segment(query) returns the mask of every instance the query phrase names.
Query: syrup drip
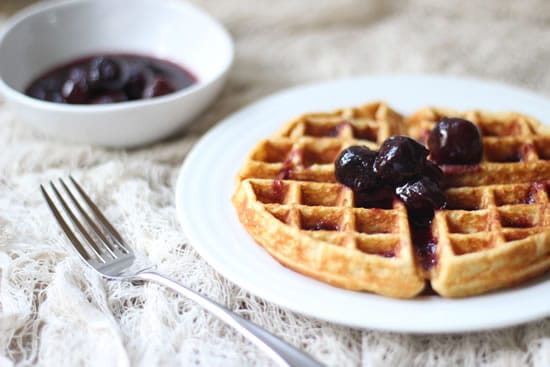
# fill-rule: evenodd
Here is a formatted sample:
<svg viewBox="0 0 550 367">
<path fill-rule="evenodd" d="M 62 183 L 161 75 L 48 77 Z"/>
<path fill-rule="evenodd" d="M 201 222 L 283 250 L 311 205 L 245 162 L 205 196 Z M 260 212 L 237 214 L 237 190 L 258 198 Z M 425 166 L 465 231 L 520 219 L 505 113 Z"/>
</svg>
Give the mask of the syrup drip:
<svg viewBox="0 0 550 367">
<path fill-rule="evenodd" d="M 272 184 L 273 200 L 273 201 L 278 203 L 282 203 L 283 201 L 284 183 L 282 179 L 275 179 Z"/>
<path fill-rule="evenodd" d="M 291 151 L 286 159 L 283 163 L 283 166 L 279 172 L 276 178 L 276 180 L 285 180 L 290 178 L 295 168 L 295 159 L 300 156 L 302 155 L 302 154 L 301 150 L 297 149 Z"/>
<path fill-rule="evenodd" d="M 429 270 L 434 267 L 437 263 L 436 251 L 437 247 L 437 240 L 432 234 L 430 227 L 425 227 L 411 226 L 413 245 L 415 249 L 417 260 L 424 270 Z"/>
<path fill-rule="evenodd" d="M 292 161 L 291 160 L 287 160 L 283 163 L 283 167 L 278 174 L 277 178 L 275 179 L 280 180 L 284 180 L 289 179 L 294 169 L 294 165 Z"/>
<path fill-rule="evenodd" d="M 536 201 L 537 193 L 545 190 L 546 189 L 546 185 L 544 183 L 540 182 L 533 182 L 531 185 L 526 198 L 525 203 L 530 204 L 534 204 Z"/>
<path fill-rule="evenodd" d="M 275 178 L 272 184 L 272 189 L 275 202 L 283 203 L 284 185 L 284 180 L 290 179 L 295 167 L 294 159 L 302 153 L 298 150 L 294 150 L 289 153 L 287 159 L 283 162 L 283 166 Z"/>
<path fill-rule="evenodd" d="M 438 294 L 432 287 L 430 282 L 426 280 L 426 284 L 424 289 L 420 294 L 420 296 L 437 296 Z"/>
</svg>

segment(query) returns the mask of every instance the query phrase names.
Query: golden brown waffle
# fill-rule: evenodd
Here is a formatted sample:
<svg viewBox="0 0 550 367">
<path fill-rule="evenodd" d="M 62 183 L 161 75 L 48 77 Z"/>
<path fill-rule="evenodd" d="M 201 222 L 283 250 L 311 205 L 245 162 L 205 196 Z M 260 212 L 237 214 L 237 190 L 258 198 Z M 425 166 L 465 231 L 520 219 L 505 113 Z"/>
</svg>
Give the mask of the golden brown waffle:
<svg viewBox="0 0 550 367">
<path fill-rule="evenodd" d="M 439 109 L 423 109 L 406 119 L 383 103 L 376 102 L 357 108 L 342 109 L 331 113 L 307 114 L 289 122 L 273 136 L 258 143 L 240 171 L 233 200 L 240 220 L 253 238 L 281 263 L 304 274 L 343 288 L 369 291 L 393 297 L 408 298 L 420 294 L 428 282 L 438 294 L 450 297 L 467 296 L 513 285 L 550 269 L 550 209 L 548 205 L 548 191 L 550 176 L 550 140 L 536 121 L 518 114 L 490 114 L 480 111 L 463 113 Z M 363 144 L 375 149 L 390 135 L 408 134 L 422 141 L 441 116 L 462 116 L 476 123 L 483 135 L 484 157 L 480 165 L 465 167 L 444 167 L 452 187 L 446 191 L 448 208 L 436 212 L 431 228 L 424 230 L 411 229 L 403 202 L 379 192 L 359 197 L 349 188 L 336 183 L 333 164 L 340 151 L 351 145 Z M 507 155 L 510 148 L 519 158 L 512 159 Z"/>
<path fill-rule="evenodd" d="M 490 290 L 514 285 L 539 274 L 550 268 L 550 209 L 548 205 L 548 180 L 532 183 L 513 184 L 455 188 L 446 191 L 449 204 L 449 209 L 437 211 L 433 223 L 434 237 L 438 238 L 437 251 L 437 266 L 433 268 L 430 276 L 433 289 L 443 296 L 456 297 L 482 293 Z"/>
</svg>

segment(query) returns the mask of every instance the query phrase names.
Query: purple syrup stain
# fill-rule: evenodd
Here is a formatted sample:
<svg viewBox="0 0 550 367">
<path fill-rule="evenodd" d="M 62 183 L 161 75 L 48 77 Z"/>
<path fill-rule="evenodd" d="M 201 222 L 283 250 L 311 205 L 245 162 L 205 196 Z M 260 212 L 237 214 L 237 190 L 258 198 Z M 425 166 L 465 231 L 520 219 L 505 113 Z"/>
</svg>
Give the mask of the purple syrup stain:
<svg viewBox="0 0 550 367">
<path fill-rule="evenodd" d="M 423 296 L 437 296 L 438 294 L 432 287 L 431 283 L 428 281 L 427 281 L 424 289 L 421 293 L 420 295 Z"/>
<path fill-rule="evenodd" d="M 299 149 L 290 152 L 288 156 L 283 163 L 283 166 L 279 172 L 276 178 L 276 179 L 281 180 L 285 180 L 290 178 L 295 168 L 295 164 L 294 162 L 295 158 L 301 155 L 302 155 L 302 151 Z"/>
<path fill-rule="evenodd" d="M 504 227 L 521 228 L 529 228 L 533 226 L 533 223 L 527 218 L 503 218 L 501 217 L 502 224 Z"/>
<path fill-rule="evenodd" d="M 284 183 L 282 179 L 275 179 L 272 184 L 272 191 L 273 195 L 272 200 L 277 203 L 282 203 L 283 199 L 284 185 Z"/>
<path fill-rule="evenodd" d="M 307 230 L 317 231 L 320 230 L 335 231 L 339 231 L 340 229 L 338 224 L 322 221 L 318 221 L 308 226 L 304 226 L 304 229 Z"/>
<path fill-rule="evenodd" d="M 425 270 L 429 270 L 434 267 L 437 263 L 436 248 L 437 250 L 437 240 L 432 234 L 430 227 L 414 227 L 414 225 L 411 229 L 412 235 L 413 245 L 415 249 L 416 256 L 419 263 Z"/>
<path fill-rule="evenodd" d="M 290 178 L 292 173 L 294 169 L 294 164 L 291 160 L 287 160 L 283 163 L 283 167 L 279 172 L 277 176 L 276 180 L 286 180 Z"/>
<path fill-rule="evenodd" d="M 546 189 L 546 184 L 542 182 L 533 182 L 530 186 L 528 192 L 524 201 L 524 203 L 529 204 L 533 204 L 536 202 L 537 194 L 538 192 L 547 190 Z"/>
<path fill-rule="evenodd" d="M 380 256 L 387 258 L 392 258 L 396 257 L 396 252 L 394 250 L 390 250 L 388 251 L 384 251 L 379 253 Z"/>
</svg>

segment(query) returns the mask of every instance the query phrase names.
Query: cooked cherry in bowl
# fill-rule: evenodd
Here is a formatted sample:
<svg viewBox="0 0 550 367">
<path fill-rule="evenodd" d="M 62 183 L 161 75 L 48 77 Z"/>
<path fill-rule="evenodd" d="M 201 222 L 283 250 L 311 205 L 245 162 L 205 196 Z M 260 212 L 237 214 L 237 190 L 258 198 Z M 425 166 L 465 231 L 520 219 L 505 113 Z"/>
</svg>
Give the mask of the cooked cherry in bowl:
<svg viewBox="0 0 550 367">
<path fill-rule="evenodd" d="M 25 91 L 26 95 L 41 100 L 60 103 L 77 104 L 103 104 L 145 99 L 166 95 L 184 89 L 198 82 L 195 76 L 181 66 L 171 62 L 147 56 L 126 54 L 106 54 L 83 57 L 56 67 L 48 71 L 33 81 Z"/>
</svg>

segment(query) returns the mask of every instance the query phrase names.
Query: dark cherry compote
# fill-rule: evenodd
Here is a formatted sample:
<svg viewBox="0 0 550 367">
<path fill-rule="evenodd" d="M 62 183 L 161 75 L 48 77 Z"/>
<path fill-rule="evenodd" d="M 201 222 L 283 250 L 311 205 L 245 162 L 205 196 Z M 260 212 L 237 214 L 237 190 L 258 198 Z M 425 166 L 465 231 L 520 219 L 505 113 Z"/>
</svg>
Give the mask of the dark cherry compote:
<svg viewBox="0 0 550 367">
<path fill-rule="evenodd" d="M 380 147 L 379 151 L 373 151 L 363 146 L 351 146 L 341 152 L 335 162 L 335 174 L 337 181 L 351 188 L 354 192 L 356 197 L 367 198 L 373 203 L 379 203 L 381 197 L 390 195 L 401 200 L 407 209 L 412 240 L 419 264 L 426 270 L 436 265 L 436 253 L 437 239 L 433 238 L 430 227 L 435 210 L 446 207 L 446 197 L 443 191 L 443 173 L 435 163 L 427 159 L 429 152 L 424 146 L 412 138 L 404 136 L 392 136 L 384 141 Z"/>
<path fill-rule="evenodd" d="M 355 193 L 357 197 L 365 198 L 370 197 L 372 202 L 378 202 L 379 196 L 383 195 L 387 196 L 389 191 L 392 196 L 400 199 L 406 206 L 412 222 L 415 226 L 428 226 L 436 209 L 440 209 L 446 206 L 446 198 L 442 189 L 443 174 L 437 165 L 427 159 L 429 152 L 424 146 L 413 139 L 405 136 L 392 136 L 384 141 L 380 147 L 379 151 L 374 151 L 362 146 L 351 146 L 341 152 L 335 163 L 335 174 L 337 181 L 351 188 Z"/>
<path fill-rule="evenodd" d="M 435 266 L 437 260 L 436 256 L 437 238 L 433 237 L 430 227 L 435 211 L 447 207 L 447 201 L 443 188 L 444 174 L 438 165 L 467 165 L 478 164 L 482 158 L 483 148 L 481 135 L 477 127 L 470 121 L 459 118 L 442 118 L 430 132 L 428 143 L 429 152 L 422 144 L 411 138 L 404 136 L 392 136 L 385 140 L 377 152 L 362 146 L 351 146 L 342 151 L 335 161 L 335 176 L 337 181 L 353 190 L 356 197 L 362 198 L 359 207 L 366 201 L 376 203 L 380 202 L 380 198 L 390 195 L 401 200 L 407 209 L 411 234 L 418 261 L 425 270 Z"/>
<path fill-rule="evenodd" d="M 436 252 L 437 242 L 430 228 L 435 211 L 447 207 L 447 200 L 444 190 L 444 175 L 439 165 L 474 165 L 480 163 L 483 153 L 483 142 L 478 127 L 469 120 L 453 117 L 440 120 L 432 130 L 428 140 L 428 149 L 415 140 L 405 136 L 391 136 L 383 142 L 377 152 L 363 146 L 352 146 L 343 150 L 337 158 L 335 164 L 335 172 L 336 180 L 352 189 L 356 198 L 362 198 L 355 206 L 379 207 L 375 204 L 387 200 L 388 196 L 401 200 L 407 209 L 410 229 L 417 259 L 426 271 L 437 264 Z"/>
<path fill-rule="evenodd" d="M 478 128 L 470 121 L 465 119 L 453 117 L 446 117 L 441 119 L 431 131 L 428 140 L 428 146 L 430 150 L 430 156 L 431 160 L 438 164 L 469 165 L 479 163 L 482 157 L 483 149 L 481 134 Z"/>
<path fill-rule="evenodd" d="M 56 67 L 44 73 L 31 83 L 25 91 L 25 95 L 45 101 L 73 104 L 102 104 L 152 98 L 168 94 L 188 87 L 197 82 L 196 77 L 179 65 L 168 61 L 142 55 L 124 54 L 103 54 L 80 58 Z"/>
</svg>

